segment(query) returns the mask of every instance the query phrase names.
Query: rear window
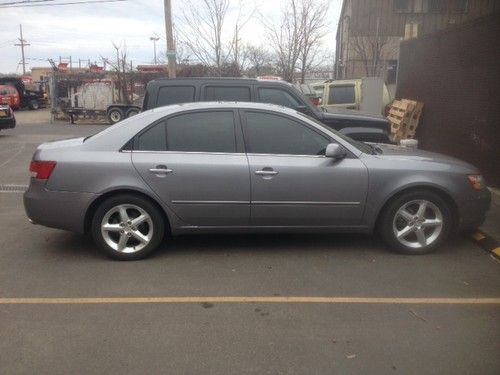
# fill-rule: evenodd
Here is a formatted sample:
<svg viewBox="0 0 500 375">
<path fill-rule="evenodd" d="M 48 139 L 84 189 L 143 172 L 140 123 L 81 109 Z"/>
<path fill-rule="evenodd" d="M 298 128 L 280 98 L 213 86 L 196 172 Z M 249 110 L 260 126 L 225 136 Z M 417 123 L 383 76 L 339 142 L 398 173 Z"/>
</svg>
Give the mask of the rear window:
<svg viewBox="0 0 500 375">
<path fill-rule="evenodd" d="M 191 86 L 166 86 L 160 88 L 158 94 L 157 102 L 156 106 L 164 106 L 173 104 L 188 103 L 194 101 L 195 88 Z"/>
<path fill-rule="evenodd" d="M 236 86 L 206 86 L 204 92 L 206 101 L 244 101 L 248 102 L 251 100 L 250 91 L 250 87 Z"/>
<path fill-rule="evenodd" d="M 330 86 L 330 90 L 329 95 L 328 104 L 344 104 L 355 103 L 355 94 L 354 85 L 343 85 L 341 86 Z"/>
</svg>

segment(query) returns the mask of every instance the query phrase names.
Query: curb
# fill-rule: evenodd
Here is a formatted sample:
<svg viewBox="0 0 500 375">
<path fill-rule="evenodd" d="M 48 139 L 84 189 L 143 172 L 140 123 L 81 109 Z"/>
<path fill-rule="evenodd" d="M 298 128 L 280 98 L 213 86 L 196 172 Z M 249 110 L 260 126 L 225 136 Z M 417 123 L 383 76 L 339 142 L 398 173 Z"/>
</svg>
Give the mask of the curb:
<svg viewBox="0 0 500 375">
<path fill-rule="evenodd" d="M 500 261 L 500 243 L 493 238 L 487 234 L 479 230 L 475 230 L 477 231 L 472 234 L 472 240 L 484 250 L 488 252 L 491 256 Z"/>
</svg>

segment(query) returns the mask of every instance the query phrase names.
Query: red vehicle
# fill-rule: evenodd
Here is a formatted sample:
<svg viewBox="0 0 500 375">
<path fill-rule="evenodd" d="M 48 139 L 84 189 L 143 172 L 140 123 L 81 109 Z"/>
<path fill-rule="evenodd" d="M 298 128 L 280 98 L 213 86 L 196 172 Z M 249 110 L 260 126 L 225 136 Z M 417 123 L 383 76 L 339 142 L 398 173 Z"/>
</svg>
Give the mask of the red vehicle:
<svg viewBox="0 0 500 375">
<path fill-rule="evenodd" d="M 0 104 L 4 104 L 8 105 L 14 110 L 16 110 L 20 108 L 21 103 L 18 91 L 16 89 L 14 86 L 6 85 L 0 85 Z"/>
</svg>

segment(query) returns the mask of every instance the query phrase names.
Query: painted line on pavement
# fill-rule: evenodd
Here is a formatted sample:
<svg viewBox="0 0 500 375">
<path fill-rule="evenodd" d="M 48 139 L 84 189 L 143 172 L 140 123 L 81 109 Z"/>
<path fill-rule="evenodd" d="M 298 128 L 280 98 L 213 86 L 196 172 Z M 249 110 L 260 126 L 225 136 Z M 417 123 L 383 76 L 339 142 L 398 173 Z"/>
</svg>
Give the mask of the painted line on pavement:
<svg viewBox="0 0 500 375">
<path fill-rule="evenodd" d="M 317 297 L 295 296 L 274 296 L 270 297 L 262 296 L 214 296 L 210 297 L 194 296 L 185 296 L 173 297 L 101 297 L 77 298 L 0 298 L 0 305 L 25 305 L 29 304 L 33 305 L 50 304 L 48 305 L 71 304 L 178 304 L 201 303 L 230 303 L 239 304 L 243 303 L 300 304 L 381 304 L 414 305 L 418 304 L 425 305 L 500 305 L 500 298 L 402 298 L 380 297 Z"/>
<path fill-rule="evenodd" d="M 490 255 L 500 261 L 500 243 L 486 233 L 478 230 L 472 234 L 472 238 L 476 244 L 477 244 L 484 250 L 491 254 Z"/>
</svg>

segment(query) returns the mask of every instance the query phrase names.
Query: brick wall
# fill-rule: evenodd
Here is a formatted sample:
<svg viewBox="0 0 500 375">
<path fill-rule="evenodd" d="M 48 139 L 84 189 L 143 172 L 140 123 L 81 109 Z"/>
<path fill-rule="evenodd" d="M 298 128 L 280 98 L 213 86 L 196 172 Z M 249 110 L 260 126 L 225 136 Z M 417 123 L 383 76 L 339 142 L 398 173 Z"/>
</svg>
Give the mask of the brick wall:
<svg viewBox="0 0 500 375">
<path fill-rule="evenodd" d="M 396 97 L 414 99 L 424 102 L 424 109 L 417 132 L 417 137 L 421 148 L 451 155 L 467 161 L 479 167 L 490 185 L 500 187 L 500 50 L 499 46 L 500 34 L 500 12 L 462 26 L 401 43 L 399 72 Z"/>
</svg>

